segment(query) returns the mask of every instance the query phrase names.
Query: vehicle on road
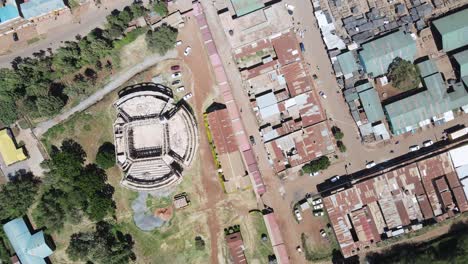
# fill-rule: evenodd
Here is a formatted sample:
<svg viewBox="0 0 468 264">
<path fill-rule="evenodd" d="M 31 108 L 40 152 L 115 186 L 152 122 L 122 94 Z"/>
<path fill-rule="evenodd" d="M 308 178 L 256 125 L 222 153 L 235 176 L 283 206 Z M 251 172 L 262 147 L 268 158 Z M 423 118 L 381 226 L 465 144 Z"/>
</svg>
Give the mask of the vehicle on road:
<svg viewBox="0 0 468 264">
<path fill-rule="evenodd" d="M 175 45 L 175 46 L 179 46 L 183 44 L 182 40 L 178 40 Z"/>
<path fill-rule="evenodd" d="M 320 198 L 317 199 L 312 202 L 312 205 L 317 205 L 322 203 L 322 199 Z"/>
<path fill-rule="evenodd" d="M 461 128 L 461 129 L 454 131 L 450 133 L 448 133 L 448 137 L 450 140 L 454 140 L 463 136 L 467 134 L 468 134 L 468 128 Z"/>
<path fill-rule="evenodd" d="M 322 91 L 320 91 L 319 94 L 322 98 L 326 99 L 327 98 L 326 94 Z"/>
<path fill-rule="evenodd" d="M 256 144 L 255 139 L 253 135 L 249 136 L 249 138 L 251 145 L 255 145 Z"/>
<path fill-rule="evenodd" d="M 321 209 L 325 206 L 323 204 L 319 204 L 312 207 L 314 208 L 312 209 L 317 210 Z"/>
<path fill-rule="evenodd" d="M 366 164 L 366 168 L 369 169 L 375 166 L 377 164 L 373 161 L 370 162 Z"/>
<path fill-rule="evenodd" d="M 172 71 L 176 71 L 180 70 L 180 66 L 178 65 L 175 65 L 171 66 L 171 68 Z"/>
<path fill-rule="evenodd" d="M 181 80 L 176 80 L 172 82 L 172 84 L 173 86 L 177 85 L 181 83 Z"/>
<path fill-rule="evenodd" d="M 340 178 L 340 176 L 335 176 L 333 177 L 329 180 L 333 183 L 339 180 Z"/>
<path fill-rule="evenodd" d="M 301 246 L 297 246 L 296 248 L 297 252 L 302 253 L 302 249 Z"/>
<path fill-rule="evenodd" d="M 409 149 L 412 153 L 413 152 L 416 151 L 420 149 L 419 145 L 412 145 L 414 146 L 410 146 Z"/>
<path fill-rule="evenodd" d="M 313 177 L 314 176 L 318 176 L 319 174 L 318 170 L 317 172 L 313 172 L 309 173 L 309 176 Z"/>
<path fill-rule="evenodd" d="M 300 211 L 297 209 L 294 210 L 294 211 L 296 219 L 299 221 L 303 220 L 302 219 L 302 217 Z"/>
<path fill-rule="evenodd" d="M 301 42 L 299 43 L 301 51 L 304 53 L 305 51 L 305 47 L 303 43 Z"/>
<path fill-rule="evenodd" d="M 322 209 L 318 210 L 314 210 L 313 212 L 313 215 L 318 217 L 319 216 L 323 216 L 324 214 L 324 213 Z"/>
<path fill-rule="evenodd" d="M 191 93 L 186 94 L 183 98 L 185 100 L 187 100 L 193 97 L 193 94 Z"/>
<path fill-rule="evenodd" d="M 327 235 L 327 234 L 324 229 L 321 229 L 320 231 L 320 235 L 325 238 Z"/>
<path fill-rule="evenodd" d="M 176 78 L 178 78 L 182 76 L 181 72 L 176 72 L 172 74 L 171 77 L 175 79 Z"/>
<path fill-rule="evenodd" d="M 424 147 L 428 147 L 432 145 L 433 145 L 433 141 L 431 140 L 426 140 L 428 141 L 424 141 L 423 144 Z"/>
<path fill-rule="evenodd" d="M 176 89 L 177 92 L 181 92 L 185 91 L 185 87 L 183 86 L 181 86 Z"/>
<path fill-rule="evenodd" d="M 185 49 L 184 54 L 186 56 L 188 56 L 189 55 L 191 51 L 191 47 L 189 46 Z"/>
</svg>

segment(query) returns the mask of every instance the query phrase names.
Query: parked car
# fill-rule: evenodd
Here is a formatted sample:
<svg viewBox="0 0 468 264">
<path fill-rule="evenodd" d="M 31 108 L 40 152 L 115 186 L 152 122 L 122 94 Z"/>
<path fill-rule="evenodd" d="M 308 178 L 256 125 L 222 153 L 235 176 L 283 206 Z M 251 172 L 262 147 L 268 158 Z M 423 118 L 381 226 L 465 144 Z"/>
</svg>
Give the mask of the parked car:
<svg viewBox="0 0 468 264">
<path fill-rule="evenodd" d="M 310 174 L 308 175 L 312 177 L 313 176 L 318 176 L 319 174 L 319 172 L 317 171 L 315 172 L 308 173 Z"/>
<path fill-rule="evenodd" d="M 255 139 L 253 135 L 249 136 L 249 138 L 251 145 L 255 145 L 256 144 Z"/>
<path fill-rule="evenodd" d="M 409 149 L 411 152 L 416 151 L 420 149 L 419 145 L 413 145 L 412 147 L 411 145 Z"/>
<path fill-rule="evenodd" d="M 329 180 L 333 183 L 339 180 L 340 178 L 340 176 L 335 176 L 333 177 Z"/>
<path fill-rule="evenodd" d="M 172 71 L 176 71 L 180 70 L 180 66 L 178 65 L 175 65 L 171 66 L 171 68 Z"/>
<path fill-rule="evenodd" d="M 175 46 L 179 46 L 183 44 L 182 40 L 178 40 L 175 45 Z"/>
<path fill-rule="evenodd" d="M 428 141 L 424 141 L 423 144 L 424 147 L 428 147 L 432 145 L 433 145 L 433 141 L 431 140 L 426 140 Z"/>
<path fill-rule="evenodd" d="M 177 88 L 176 91 L 179 92 L 183 92 L 185 89 L 185 87 L 183 86 L 181 86 Z"/>
<path fill-rule="evenodd" d="M 300 221 L 302 220 L 302 217 L 299 210 L 297 209 L 295 209 L 294 212 L 297 220 Z"/>
<path fill-rule="evenodd" d="M 191 51 L 191 47 L 190 46 L 186 47 L 186 48 L 184 52 L 184 55 L 187 56 L 189 55 Z"/>
<path fill-rule="evenodd" d="M 324 207 L 323 204 L 319 204 L 314 206 L 313 207 L 314 210 L 322 209 Z"/>
<path fill-rule="evenodd" d="M 327 234 L 324 229 L 321 229 L 320 231 L 320 235 L 325 238 L 327 235 Z"/>
<path fill-rule="evenodd" d="M 322 199 L 320 198 L 317 199 L 312 202 L 312 205 L 317 205 L 322 203 Z"/>
<path fill-rule="evenodd" d="M 314 216 L 323 216 L 324 214 L 323 210 L 319 209 L 321 210 L 314 210 L 313 213 Z"/>
<path fill-rule="evenodd" d="M 320 91 L 319 94 L 322 98 L 326 99 L 327 98 L 326 94 L 322 91 Z"/>
<path fill-rule="evenodd" d="M 191 93 L 186 94 L 183 98 L 185 100 L 187 100 L 193 97 L 193 94 Z"/>
<path fill-rule="evenodd" d="M 174 78 L 178 78 L 182 76 L 181 72 L 176 72 L 172 74 L 171 77 Z"/>
<path fill-rule="evenodd" d="M 369 169 L 375 166 L 377 164 L 373 161 L 370 162 L 366 164 L 366 168 Z"/>
<path fill-rule="evenodd" d="M 172 82 L 172 84 L 173 86 L 177 85 L 181 83 L 181 80 L 176 80 Z"/>
<path fill-rule="evenodd" d="M 301 43 L 303 42 L 299 43 L 301 51 L 304 53 L 305 51 L 305 47 L 303 43 Z"/>
<path fill-rule="evenodd" d="M 313 74 L 313 79 L 316 80 L 318 79 L 318 76 L 315 74 Z"/>
</svg>

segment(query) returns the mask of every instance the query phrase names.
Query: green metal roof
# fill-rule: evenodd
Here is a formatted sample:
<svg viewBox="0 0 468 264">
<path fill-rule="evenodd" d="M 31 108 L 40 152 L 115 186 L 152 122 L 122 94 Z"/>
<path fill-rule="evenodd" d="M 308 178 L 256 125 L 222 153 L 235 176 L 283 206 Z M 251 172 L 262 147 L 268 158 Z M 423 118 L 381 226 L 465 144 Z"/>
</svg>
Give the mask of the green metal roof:
<svg viewBox="0 0 468 264">
<path fill-rule="evenodd" d="M 362 92 L 371 88 L 373 88 L 372 84 L 368 82 L 364 83 L 355 87 L 355 88 L 358 93 Z"/>
<path fill-rule="evenodd" d="M 458 12 L 442 18 L 433 21 L 433 24 L 442 37 L 442 46 L 443 50 L 447 52 L 464 46 L 468 44 L 468 8 Z"/>
<path fill-rule="evenodd" d="M 395 32 L 377 39 L 375 39 L 362 45 L 362 49 L 359 53 L 360 60 L 363 67 L 366 72 L 373 75 L 375 77 L 386 74 L 389 66 L 397 56 L 412 63 L 417 52 L 415 42 L 409 34 L 405 34 L 402 30 Z"/>
<path fill-rule="evenodd" d="M 357 65 L 356 60 L 351 51 L 349 51 L 338 55 L 337 58 L 339 64 L 341 68 L 342 73 L 345 75 L 350 74 L 354 72 L 359 70 L 358 63 Z"/>
<path fill-rule="evenodd" d="M 453 91 L 449 93 L 446 92 L 445 87 L 442 96 L 438 96 L 428 90 L 423 91 L 390 104 L 383 106 L 393 134 L 398 135 L 416 129 L 421 121 L 427 120 L 433 117 L 468 104 L 468 94 L 465 88 L 461 85 L 455 86 Z"/>
<path fill-rule="evenodd" d="M 231 0 L 231 2 L 233 6 L 236 13 L 237 17 L 243 16 L 244 15 L 255 11 L 264 7 L 264 4 L 262 0 Z"/>
<path fill-rule="evenodd" d="M 350 102 L 358 99 L 359 97 L 357 93 L 355 92 L 351 93 L 349 93 L 345 94 L 345 100 L 346 102 Z"/>
<path fill-rule="evenodd" d="M 436 66 L 430 59 L 426 60 L 417 64 L 417 65 L 420 70 L 421 77 L 425 77 L 433 74 L 437 72 L 438 71 Z"/>
<path fill-rule="evenodd" d="M 425 85 L 427 89 L 434 97 L 441 96 L 445 93 L 446 88 L 445 83 L 440 72 L 435 73 L 435 74 L 428 76 L 423 79 Z"/>
<path fill-rule="evenodd" d="M 456 60 L 460 67 L 459 72 L 460 70 L 460 77 L 468 76 L 468 48 L 467 50 L 457 53 L 454 56 L 455 60 Z"/>
<path fill-rule="evenodd" d="M 384 119 L 385 116 L 383 110 L 378 94 L 376 90 L 372 88 L 359 93 L 359 96 L 363 107 L 367 117 L 369 123 L 373 123 L 380 120 Z"/>
</svg>

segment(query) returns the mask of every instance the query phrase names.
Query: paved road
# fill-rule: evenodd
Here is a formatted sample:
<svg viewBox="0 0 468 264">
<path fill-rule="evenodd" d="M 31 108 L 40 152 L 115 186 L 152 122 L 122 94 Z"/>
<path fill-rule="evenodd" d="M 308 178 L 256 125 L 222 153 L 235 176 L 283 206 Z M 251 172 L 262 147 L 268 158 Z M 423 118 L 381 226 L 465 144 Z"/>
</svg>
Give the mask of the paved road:
<svg viewBox="0 0 468 264">
<path fill-rule="evenodd" d="M 35 127 L 33 131 L 38 138 L 48 130 L 52 127 L 65 120 L 74 114 L 82 111 L 86 109 L 102 99 L 104 96 L 118 88 L 138 73 L 145 70 L 163 60 L 177 57 L 177 53 L 174 49 L 163 56 L 156 54 L 150 56 L 140 63 L 124 71 L 120 72 L 114 76 L 110 82 L 105 86 L 80 103 L 76 106 L 60 114 L 54 118 L 40 123 Z"/>
<path fill-rule="evenodd" d="M 62 45 L 62 42 L 74 40 L 76 35 L 85 35 L 95 28 L 103 25 L 106 21 L 106 16 L 110 14 L 115 9 L 121 10 L 126 6 L 130 5 L 134 0 L 104 0 L 99 8 L 94 4 L 94 0 L 90 2 L 89 9 L 71 22 L 63 25 L 48 32 L 45 38 L 35 43 L 24 48 L 15 50 L 11 53 L 1 56 L 0 57 L 0 67 L 11 67 L 11 61 L 17 57 L 27 57 L 32 55 L 32 54 L 41 50 L 46 50 L 49 48 L 55 49 Z"/>
</svg>

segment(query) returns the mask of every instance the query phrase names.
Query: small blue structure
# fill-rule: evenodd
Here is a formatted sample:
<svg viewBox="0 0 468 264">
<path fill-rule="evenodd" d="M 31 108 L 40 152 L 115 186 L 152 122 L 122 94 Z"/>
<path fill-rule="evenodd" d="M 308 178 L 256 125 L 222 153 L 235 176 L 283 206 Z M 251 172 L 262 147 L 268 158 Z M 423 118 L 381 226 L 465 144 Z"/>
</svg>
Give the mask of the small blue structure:
<svg viewBox="0 0 468 264">
<path fill-rule="evenodd" d="M 7 3 L 4 7 L 0 7 L 0 24 L 16 18 L 20 17 L 19 14 L 17 6 L 14 3 L 12 4 Z"/>
<path fill-rule="evenodd" d="M 49 256 L 53 253 L 52 249 L 48 246 L 45 240 L 43 231 L 40 231 L 34 234 L 31 233 L 23 218 L 17 218 L 5 224 L 3 228 L 11 244 L 15 251 L 17 256 L 22 264 L 46 264 L 45 258 Z"/>
<path fill-rule="evenodd" d="M 20 4 L 20 6 L 23 16 L 25 19 L 29 19 L 47 14 L 48 13 L 62 9 L 66 7 L 63 1 L 64 0 L 31 0 L 27 2 Z"/>
</svg>

